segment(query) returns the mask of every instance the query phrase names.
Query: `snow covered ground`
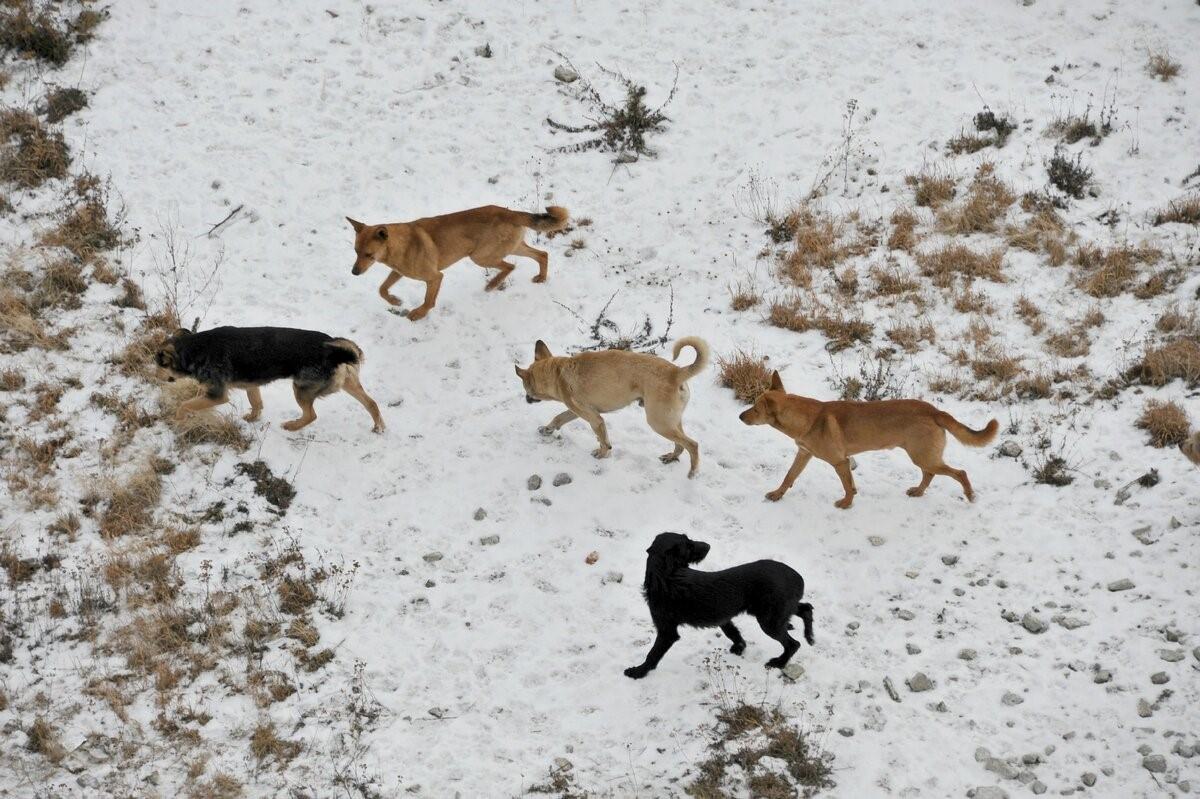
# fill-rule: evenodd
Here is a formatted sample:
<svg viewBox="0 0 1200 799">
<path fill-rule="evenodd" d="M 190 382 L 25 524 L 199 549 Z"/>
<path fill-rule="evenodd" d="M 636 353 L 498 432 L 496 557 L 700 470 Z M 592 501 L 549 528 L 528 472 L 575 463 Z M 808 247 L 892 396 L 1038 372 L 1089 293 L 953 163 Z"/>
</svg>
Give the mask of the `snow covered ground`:
<svg viewBox="0 0 1200 799">
<path fill-rule="evenodd" d="M 608 418 L 613 456 L 594 461 L 592 432 L 577 422 L 550 439 L 536 432 L 559 408 L 526 404 L 512 365 L 529 363 L 536 338 L 562 353 L 590 344 L 586 324 L 616 291 L 610 316 L 632 329 L 648 314 L 660 333 L 674 292 L 672 336 L 703 335 L 719 355 L 746 346 L 769 356 L 791 392 L 832 400 L 830 356 L 819 333 L 794 334 L 729 308 L 729 284 L 755 273 L 765 290 L 772 285 L 762 226 L 741 211 L 752 173 L 779 186 L 780 203 L 805 195 L 842 139 L 844 107 L 854 98 L 860 153 L 832 181 L 825 207 L 877 219 L 912 201 L 903 176 L 934 163 L 968 176 L 985 156 L 1020 190 L 1042 188 L 1053 141 L 1041 134 L 1054 116 L 1114 93 L 1119 128 L 1095 149 L 1079 144 L 1095 171 L 1100 192 L 1065 212 L 1080 233 L 1104 242 L 1152 237 L 1194 271 L 1195 229 L 1149 229 L 1145 220 L 1197 165 L 1200 5 L 1178 2 L 687 2 L 553 3 L 165 2 L 116 4 L 78 72 L 92 105 L 66 128 L 88 167 L 111 178 L 141 239 L 123 260 L 152 296 L 165 227 L 190 237 L 194 262 L 226 261 L 201 325 L 295 325 L 353 338 L 367 354 L 362 383 L 383 407 L 388 432 L 373 436 L 365 413 L 345 394 L 318 402 L 319 421 L 298 435 L 279 428 L 295 411 L 287 384 L 269 386 L 253 452 L 294 481 L 298 497 L 276 534 L 356 569 L 343 618 L 316 625 L 339 654 L 332 673 L 269 711 L 308 750 L 285 771 L 246 776 L 246 795 L 334 795 L 324 715 L 340 702 L 354 661 L 384 712 L 364 738 L 355 769 L 386 796 L 513 796 L 544 780 L 556 757 L 570 759 L 578 788 L 619 796 L 680 795 L 688 767 L 705 757 L 720 686 L 750 700 L 782 704 L 835 756 L 835 796 L 963 796 L 976 785 L 1117 797 L 1176 795 L 1200 786 L 1200 758 L 1181 756 L 1200 740 L 1197 472 L 1172 450 L 1152 450 L 1132 424 L 1143 404 L 1133 390 L 1092 403 L 961 400 L 913 388 L 975 428 L 994 416 L 1030 454 L 1041 424 L 1079 470 L 1071 487 L 1037 486 L 1020 460 L 949 444 L 947 462 L 968 470 L 979 496 L 969 505 L 953 482 L 939 477 L 922 500 L 904 496 L 919 475 L 900 453 L 860 455 L 854 508 L 835 510 L 840 487 L 831 467 L 815 461 L 781 502 L 767 503 L 795 450 L 780 433 L 739 423 L 740 404 L 707 373 L 694 380 L 685 426 L 703 452 L 699 476 L 657 460 L 666 447 L 633 407 Z M 641 661 L 653 634 L 639 589 L 646 545 L 666 529 L 711 543 L 707 569 L 775 557 L 803 573 L 815 611 L 817 644 L 796 654 L 806 673 L 795 683 L 761 667 L 776 646 L 749 623 L 745 657 L 732 658 L 719 631 L 686 631 L 655 673 L 635 683 L 620 671 Z M 504 292 L 483 293 L 487 274 L 467 261 L 448 269 L 437 308 L 417 324 L 393 314 L 375 292 L 384 268 L 353 278 L 350 216 L 370 222 L 398 221 L 492 203 L 530 210 L 557 203 L 593 225 L 540 244 L 551 253 L 549 283 L 534 285 L 535 263 L 521 259 Z M 596 63 L 646 83 L 651 106 L 665 98 L 678 64 L 679 82 L 656 158 L 614 167 L 611 154 L 552 152 L 576 139 L 544 123 L 583 119 L 573 88 L 553 79 L 557 50 L 606 93 L 618 92 Z M 1001 311 L 993 323 L 1013 346 L 1039 351 L 1009 307 L 1021 292 L 1035 296 L 1055 321 L 1086 311 L 1065 275 L 1022 252 L 1010 257 L 1019 280 L 982 287 Z M 1198 283 L 1191 273 L 1167 298 L 1102 300 L 1107 319 L 1086 362 L 1100 375 L 1115 374 L 1167 304 L 1190 302 Z M 986 103 L 1023 123 L 1006 148 L 944 162 L 943 146 Z M 201 545 L 180 560 L 187 570 L 238 563 L 262 541 L 208 525 Z M 207 738 L 241 736 L 264 711 L 213 686 Z M 204 483 L 170 482 L 177 502 L 218 498 L 236 459 L 224 455 Z M 1166 49 L 1183 65 L 1181 77 L 1165 84 L 1144 73 L 1146 47 Z M 1115 490 L 1154 466 L 1162 482 L 1114 505 Z M 181 766 L 161 762 L 161 783 L 137 788 L 169 797 L 182 782 Z M 985 769 L 978 747 L 1001 759 L 1037 753 L 1037 762 Z M 933 347 L 911 359 L 914 373 L 947 363 Z M 30 552 L 40 528 L 5 514 Z M 411 308 L 424 287 L 404 280 L 392 290 Z M 224 770 L 249 775 L 249 750 L 222 760 Z M 1030 613 L 1047 628 L 1037 634 L 1003 617 Z M 1197 404 L 1177 382 L 1150 394 Z M 1165 774 L 1143 768 L 1144 753 L 1166 755 Z M 915 694 L 904 682 L 921 671 L 934 688 Z M 1112 207 L 1124 220 L 1111 230 L 1093 218 Z M 864 312 L 883 329 L 892 312 L 870 305 Z M 242 209 L 210 239 L 200 235 L 240 205 Z M 963 320 L 941 310 L 929 320 L 944 329 Z M 10 782 L 11 796 L 37 793 L 29 780 Z M 89 790 L 56 776 L 60 796 Z M 832 356 L 853 371 L 860 349 Z M 68 657 L 53 681 L 71 686 Z M 33 235 L 8 221 L 7 239 Z M 1140 718 L 1138 699 L 1158 704 Z"/>
</svg>

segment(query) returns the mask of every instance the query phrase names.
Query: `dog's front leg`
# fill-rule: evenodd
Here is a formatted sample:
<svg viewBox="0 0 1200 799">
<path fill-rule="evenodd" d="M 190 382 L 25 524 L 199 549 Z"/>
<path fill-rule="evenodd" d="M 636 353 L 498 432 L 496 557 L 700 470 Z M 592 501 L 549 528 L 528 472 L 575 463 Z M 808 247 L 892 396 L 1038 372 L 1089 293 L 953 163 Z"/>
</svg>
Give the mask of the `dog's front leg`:
<svg viewBox="0 0 1200 799">
<path fill-rule="evenodd" d="M 772 501 L 779 501 L 792 486 L 799 475 L 807 465 L 812 455 L 807 449 L 799 448 L 792 464 L 778 488 L 766 494 L 766 498 Z"/>
<path fill-rule="evenodd" d="M 677 627 L 673 627 L 659 629 L 655 640 L 643 663 L 637 666 L 625 669 L 624 673 L 628 678 L 639 679 L 645 676 L 649 671 L 654 669 L 665 654 L 679 638 Z"/>
<path fill-rule="evenodd" d="M 551 435 L 559 429 L 565 424 L 577 418 L 577 414 L 570 410 L 567 410 L 557 415 L 546 425 L 539 428 L 539 432 L 543 435 Z"/>
<path fill-rule="evenodd" d="M 401 304 L 400 300 L 393 296 L 390 292 L 391 287 L 402 277 L 398 271 L 391 270 L 379 288 L 379 295 L 392 306 L 397 306 Z"/>
<path fill-rule="evenodd" d="M 600 446 L 592 453 L 595 458 L 604 458 L 608 456 L 612 449 L 607 436 L 606 426 L 602 416 L 594 410 L 580 406 L 570 402 L 566 402 L 567 406 L 574 414 L 588 423 L 592 428 Z"/>
</svg>

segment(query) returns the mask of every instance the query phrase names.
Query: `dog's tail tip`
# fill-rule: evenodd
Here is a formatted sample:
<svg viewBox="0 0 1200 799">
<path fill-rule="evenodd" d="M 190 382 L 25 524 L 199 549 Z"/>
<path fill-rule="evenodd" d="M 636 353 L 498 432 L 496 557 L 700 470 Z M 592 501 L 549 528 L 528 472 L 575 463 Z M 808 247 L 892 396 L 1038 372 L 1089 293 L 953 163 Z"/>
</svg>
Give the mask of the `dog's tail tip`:
<svg viewBox="0 0 1200 799">
<path fill-rule="evenodd" d="M 680 367 L 685 375 L 685 379 L 689 379 L 707 367 L 710 360 L 710 348 L 705 340 L 697 336 L 685 336 L 674 342 L 672 353 L 672 360 L 677 359 L 684 347 L 692 347 L 696 353 L 696 359 L 691 365 Z"/>
<path fill-rule="evenodd" d="M 552 205 L 545 208 L 545 212 L 540 214 L 529 214 L 528 226 L 539 232 L 555 232 L 561 230 L 567 226 L 569 218 L 569 212 L 565 207 Z"/>
<path fill-rule="evenodd" d="M 341 355 L 335 355 L 334 359 L 339 363 L 350 363 L 356 365 L 361 365 L 364 359 L 364 355 L 360 347 L 354 342 L 348 339 L 342 338 L 336 338 L 326 342 L 326 346 L 332 349 L 341 351 L 349 356 Z"/>
</svg>

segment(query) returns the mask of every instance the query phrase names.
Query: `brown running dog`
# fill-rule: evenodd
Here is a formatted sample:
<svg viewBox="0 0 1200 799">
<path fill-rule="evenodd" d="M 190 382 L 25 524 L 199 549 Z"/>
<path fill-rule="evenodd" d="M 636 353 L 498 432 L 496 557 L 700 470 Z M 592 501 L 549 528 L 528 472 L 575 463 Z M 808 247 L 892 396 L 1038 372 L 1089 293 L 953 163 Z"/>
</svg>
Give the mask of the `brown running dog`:
<svg viewBox="0 0 1200 799">
<path fill-rule="evenodd" d="M 486 206 L 450 214 L 419 219 L 410 222 L 370 225 L 346 217 L 355 232 L 356 259 L 352 269 L 352 275 L 364 274 L 377 260 L 392 270 L 379 288 L 379 295 L 393 307 L 401 303 L 388 291 L 402 276 L 426 282 L 424 303 L 405 314 L 412 322 L 421 319 L 435 306 L 442 279 L 442 271 L 467 256 L 481 267 L 498 269 L 499 273 L 485 284 L 487 291 L 500 287 L 516 266 L 505 259 L 513 255 L 528 257 L 538 261 L 539 271 L 532 281 L 539 284 L 547 279 L 549 254 L 525 244 L 525 228 L 551 233 L 567 226 L 568 212 L 564 207 L 548 206 L 542 214 L 516 211 L 497 206 Z"/>
<path fill-rule="evenodd" d="M 515 367 L 516 374 L 521 378 L 528 403 L 556 399 L 568 407 L 538 431 L 548 436 L 573 419 L 582 418 L 592 427 L 600 445 L 592 454 L 598 458 L 607 457 L 611 450 L 602 414 L 620 409 L 638 400 L 644 405 L 647 422 L 654 431 L 674 444 L 674 450 L 660 457 L 663 463 L 675 462 L 686 448 L 690 460 L 689 479 L 696 474 L 699 463 L 699 446 L 682 429 L 682 415 L 689 398 L 687 381 L 704 369 L 709 361 L 709 346 L 699 337 L 684 337 L 675 342 L 672 357 L 676 359 L 685 346 L 691 346 L 698 354 L 693 364 L 681 367 L 652 354 L 618 350 L 587 352 L 567 357 L 554 357 L 543 340 L 536 341 L 533 363 L 527 368 Z"/>
<path fill-rule="evenodd" d="M 966 472 L 946 465 L 942 458 L 948 432 L 965 445 L 979 447 L 993 441 L 998 429 L 998 422 L 992 419 L 983 430 L 972 430 L 927 402 L 916 400 L 893 400 L 869 402 L 838 401 L 826 402 L 786 393 L 778 372 L 773 372 L 771 386 L 739 418 L 747 425 L 768 424 L 791 437 L 797 444 L 798 452 L 781 485 L 765 495 L 770 501 L 779 501 L 791 486 L 813 456 L 832 464 L 841 480 L 846 495 L 834 504 L 843 510 L 850 507 L 857 492 L 849 464 L 849 456 L 866 451 L 902 447 L 922 472 L 921 483 L 907 490 L 908 496 L 921 497 L 935 475 L 951 476 L 960 483 L 968 500 L 974 501 L 974 493 Z"/>
</svg>

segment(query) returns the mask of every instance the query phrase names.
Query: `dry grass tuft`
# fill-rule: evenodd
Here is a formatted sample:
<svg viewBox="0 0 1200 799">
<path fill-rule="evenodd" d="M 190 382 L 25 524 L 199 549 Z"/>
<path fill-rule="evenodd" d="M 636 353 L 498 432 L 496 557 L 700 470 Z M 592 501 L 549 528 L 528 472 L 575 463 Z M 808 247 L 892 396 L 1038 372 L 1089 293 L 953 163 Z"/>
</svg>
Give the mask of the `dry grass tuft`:
<svg viewBox="0 0 1200 799">
<path fill-rule="evenodd" d="M 9 368 L 0 372 L 0 391 L 17 391 L 24 387 L 26 383 L 26 379 L 23 373 L 14 368 Z"/>
<path fill-rule="evenodd" d="M 25 731 L 27 738 L 25 747 L 28 751 L 43 755 L 52 762 L 58 763 L 66 756 L 66 750 L 59 741 L 57 732 L 42 716 L 37 716 L 33 722 Z"/>
<path fill-rule="evenodd" d="M 1146 245 L 1137 247 L 1127 244 L 1116 245 L 1107 251 L 1097 245 L 1086 244 L 1077 248 L 1072 259 L 1079 269 L 1076 278 L 1077 285 L 1090 296 L 1101 298 L 1114 297 L 1129 289 L 1134 282 L 1142 265 L 1153 265 L 1161 259 L 1162 251 Z"/>
<path fill-rule="evenodd" d="M 1155 213 L 1152 219 L 1153 225 L 1157 226 L 1170 223 L 1200 225 L 1200 194 L 1194 194 L 1189 196 L 1175 199 L 1168 203 L 1167 207 Z"/>
<path fill-rule="evenodd" d="M 1183 380 L 1189 387 L 1200 383 L 1200 340 L 1194 337 L 1183 337 L 1154 346 L 1148 347 L 1139 360 L 1129 371 L 1128 377 L 1133 381 L 1147 385 L 1162 386 L 1176 379 Z"/>
<path fill-rule="evenodd" d="M 1148 55 L 1146 70 L 1151 76 L 1165 82 L 1177 77 L 1181 72 L 1181 66 L 1179 62 L 1172 59 L 1167 51 L 1151 51 Z"/>
<path fill-rule="evenodd" d="M 273 722 L 267 721 L 256 726 L 250 738 L 250 745 L 251 753 L 257 762 L 261 764 L 265 761 L 273 758 L 280 767 L 284 766 L 298 755 L 303 747 L 299 742 L 287 741 L 278 737 Z"/>
<path fill-rule="evenodd" d="M 774 300 L 769 308 L 767 320 L 772 325 L 796 332 L 821 331 L 829 341 L 828 350 L 836 352 L 859 343 L 870 342 L 874 329 L 872 324 L 843 310 L 829 309 L 814 299 L 806 299 L 797 294 Z"/>
<path fill-rule="evenodd" d="M 887 266 L 874 265 L 870 268 L 869 273 L 874 283 L 874 296 L 899 297 L 903 295 L 919 292 L 921 288 L 921 284 L 918 278 L 904 270 L 895 261 L 889 261 Z"/>
<path fill-rule="evenodd" d="M 943 205 L 938 214 L 938 224 L 943 231 L 950 234 L 964 235 L 994 232 L 1010 206 L 1016 201 L 1016 197 L 1008 186 L 995 176 L 993 164 L 984 163 L 979 168 L 962 203 L 955 206 Z"/>
<path fill-rule="evenodd" d="M 1135 424 L 1137 428 L 1145 430 L 1150 434 L 1150 444 L 1155 447 L 1179 446 L 1187 440 L 1190 430 L 1190 422 L 1184 408 L 1173 401 L 1161 401 L 1152 399 L 1147 401 L 1141 414 Z"/>
<path fill-rule="evenodd" d="M 1021 359 L 993 344 L 976 351 L 975 355 L 971 359 L 969 365 L 974 376 L 977 380 L 989 379 L 1001 384 L 1005 384 L 1011 381 L 1020 374 L 1022 368 Z"/>
<path fill-rule="evenodd" d="M 1068 255 L 1067 244 L 1075 239 L 1074 232 L 1067 231 L 1066 226 L 1061 217 L 1052 207 L 1043 207 L 1031 213 L 1023 224 L 1007 226 L 1005 233 L 1008 246 L 1028 251 L 1046 253 L 1050 266 L 1059 266 L 1066 262 Z"/>
<path fill-rule="evenodd" d="M 921 348 L 922 342 L 933 344 L 936 340 L 936 330 L 932 324 L 928 322 L 919 323 L 915 322 L 905 322 L 889 328 L 885 333 L 887 338 L 909 353 L 917 353 Z"/>
<path fill-rule="evenodd" d="M 921 207 L 927 207 L 936 210 L 955 196 L 956 190 L 954 177 L 946 173 L 936 170 L 927 169 L 915 175 L 910 175 L 905 178 L 906 183 L 914 188 L 914 195 L 916 204 Z"/>
<path fill-rule="evenodd" d="M 1021 295 L 1017 300 L 1014 307 L 1016 315 L 1022 320 L 1034 335 L 1040 334 L 1045 328 L 1045 321 L 1041 310 L 1025 295 Z"/>
<path fill-rule="evenodd" d="M 749 280 L 744 282 L 740 280 L 730 288 L 732 310 L 743 311 L 758 305 L 763 297 L 754 282 Z"/>
<path fill-rule="evenodd" d="M 772 369 L 766 364 L 767 358 L 758 356 L 748 350 L 738 350 L 728 357 L 717 357 L 719 380 L 722 386 L 733 389 L 736 399 L 744 403 L 751 404 L 770 387 Z"/>
<path fill-rule="evenodd" d="M 108 497 L 106 507 L 100 519 L 99 528 L 101 535 L 106 538 L 114 538 L 141 531 L 149 525 L 161 495 L 161 476 L 148 464 L 142 467 L 123 484 L 112 489 Z"/>
<path fill-rule="evenodd" d="M 969 283 L 978 277 L 995 282 L 1005 282 L 1003 271 L 1003 255 L 1000 249 L 980 252 L 959 244 L 948 244 L 932 251 L 916 254 L 916 261 L 923 275 L 930 278 L 937 287 L 946 288 L 952 284 L 957 275 Z"/>
<path fill-rule="evenodd" d="M 13 183 L 22 188 L 34 188 L 51 179 L 61 179 L 66 177 L 70 161 L 69 149 L 60 132 L 46 128 L 32 112 L 11 108 L 0 112 L 0 181 Z"/>
<path fill-rule="evenodd" d="M 917 216 L 911 211 L 907 209 L 896 209 L 890 217 L 892 230 L 887 241 L 888 248 L 892 250 L 899 250 L 911 253 L 920 239 L 915 231 L 918 221 Z"/>
<path fill-rule="evenodd" d="M 56 246 L 65 248 L 82 261 L 87 261 L 96 255 L 119 247 L 124 242 L 120 229 L 120 214 L 114 219 L 110 219 L 108 187 L 93 175 L 85 174 L 76 179 L 74 187 L 75 198 L 60 212 L 58 224 L 42 237 L 42 243 L 48 246 Z"/>
</svg>

